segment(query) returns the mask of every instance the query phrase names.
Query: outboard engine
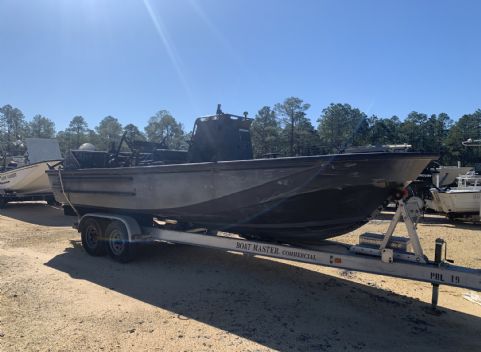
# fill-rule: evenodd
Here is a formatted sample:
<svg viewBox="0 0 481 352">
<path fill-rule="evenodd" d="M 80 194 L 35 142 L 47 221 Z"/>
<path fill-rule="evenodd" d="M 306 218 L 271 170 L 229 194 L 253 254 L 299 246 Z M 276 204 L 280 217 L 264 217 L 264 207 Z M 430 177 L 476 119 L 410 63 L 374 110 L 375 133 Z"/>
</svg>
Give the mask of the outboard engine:
<svg viewBox="0 0 481 352">
<path fill-rule="evenodd" d="M 219 103 L 216 115 L 198 118 L 195 122 L 194 128 L 188 154 L 189 162 L 195 163 L 200 162 L 224 161 L 233 160 L 245 160 L 253 158 L 250 130 L 252 119 L 248 118 L 246 112 L 243 116 L 239 116 L 223 113 Z"/>
</svg>

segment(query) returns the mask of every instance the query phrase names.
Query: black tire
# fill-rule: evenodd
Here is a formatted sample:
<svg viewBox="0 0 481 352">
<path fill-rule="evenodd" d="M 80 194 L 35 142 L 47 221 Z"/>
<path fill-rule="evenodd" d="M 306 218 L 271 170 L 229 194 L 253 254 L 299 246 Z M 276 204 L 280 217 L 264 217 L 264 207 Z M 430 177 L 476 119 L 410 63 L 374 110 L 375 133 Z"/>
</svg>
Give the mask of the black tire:
<svg viewBox="0 0 481 352">
<path fill-rule="evenodd" d="M 93 256 L 101 256 L 106 254 L 106 244 L 101 223 L 97 220 L 93 218 L 87 218 L 83 224 L 81 230 L 81 239 L 83 247 L 87 253 Z"/>
<path fill-rule="evenodd" d="M 0 209 L 6 208 L 5 207 L 7 203 L 7 200 L 2 196 L 0 196 Z"/>
<path fill-rule="evenodd" d="M 459 222 L 459 218 L 455 216 L 457 215 L 450 213 L 449 212 L 447 216 L 450 222 L 455 222 L 453 223 Z"/>
<path fill-rule="evenodd" d="M 126 228 L 124 224 L 118 221 L 112 221 L 107 227 L 105 231 L 105 235 L 107 243 L 107 249 L 111 257 L 115 260 L 122 263 L 126 263 L 132 261 L 136 257 L 138 250 L 138 244 L 130 242 L 128 238 L 128 233 Z"/>
</svg>

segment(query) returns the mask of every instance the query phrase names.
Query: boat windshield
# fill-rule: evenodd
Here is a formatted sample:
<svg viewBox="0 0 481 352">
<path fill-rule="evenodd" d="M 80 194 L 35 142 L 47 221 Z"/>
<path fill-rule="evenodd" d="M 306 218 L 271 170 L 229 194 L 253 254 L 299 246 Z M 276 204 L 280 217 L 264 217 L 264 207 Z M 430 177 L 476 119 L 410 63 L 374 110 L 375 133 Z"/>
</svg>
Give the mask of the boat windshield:
<svg viewBox="0 0 481 352">
<path fill-rule="evenodd" d="M 458 177 L 458 188 L 468 188 L 477 187 L 481 186 L 481 175 L 478 175 L 473 172 L 470 172 L 465 175 L 461 176 Z"/>
</svg>

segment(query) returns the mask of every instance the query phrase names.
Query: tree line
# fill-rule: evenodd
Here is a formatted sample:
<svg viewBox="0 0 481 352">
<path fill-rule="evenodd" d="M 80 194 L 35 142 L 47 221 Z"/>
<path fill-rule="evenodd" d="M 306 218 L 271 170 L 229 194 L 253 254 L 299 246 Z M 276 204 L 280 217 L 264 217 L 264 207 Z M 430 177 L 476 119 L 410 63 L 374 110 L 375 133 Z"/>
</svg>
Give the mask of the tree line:
<svg viewBox="0 0 481 352">
<path fill-rule="evenodd" d="M 369 116 L 360 110 L 347 104 L 333 103 L 323 109 L 317 119 L 317 129 L 313 126 L 310 119 L 305 116 L 310 105 L 295 97 L 290 97 L 272 107 L 266 106 L 261 108 L 256 116 L 252 127 L 253 143 L 256 157 L 267 153 L 278 153 L 282 155 L 307 155 L 343 152 L 347 148 L 355 146 L 398 144 L 408 143 L 412 145 L 411 151 L 436 153 L 440 155 L 441 162 L 446 165 L 455 164 L 460 161 L 465 165 L 473 165 L 481 162 L 481 148 L 471 148 L 463 146 L 462 142 L 470 138 L 475 139 L 481 138 L 481 109 L 477 109 L 475 112 L 461 116 L 457 121 L 452 120 L 446 113 L 432 114 L 427 114 L 414 111 L 410 113 L 402 120 L 398 116 L 384 117 L 373 115 Z"/>
<path fill-rule="evenodd" d="M 8 153 L 14 153 L 17 145 L 25 138 L 31 137 L 44 138 L 56 138 L 64 155 L 68 150 L 77 148 L 84 143 L 91 143 L 99 150 L 108 150 L 119 142 L 124 132 L 131 138 L 156 142 L 163 142 L 173 149 L 186 149 L 189 134 L 185 133 L 183 127 L 167 110 L 162 110 L 149 118 L 147 126 L 142 131 L 132 123 L 122 126 L 118 119 L 112 116 L 106 116 L 92 130 L 83 116 L 74 116 L 66 129 L 57 132 L 53 120 L 39 114 L 35 116 L 28 122 L 21 110 L 5 104 L 0 110 L 0 137 L 2 149 Z"/>
<path fill-rule="evenodd" d="M 347 148 L 355 146 L 397 144 L 407 143 L 412 145 L 412 151 L 438 153 L 443 164 L 454 164 L 459 160 L 465 165 L 473 165 L 481 162 L 481 148 L 467 148 L 460 143 L 470 138 L 477 139 L 481 137 L 481 108 L 454 121 L 446 113 L 428 114 L 413 111 L 403 119 L 397 116 L 381 117 L 374 115 L 369 116 L 360 110 L 347 104 L 333 103 L 323 109 L 316 120 L 318 126 L 314 126 L 307 115 L 311 105 L 296 97 L 290 97 L 273 106 L 262 106 L 254 117 L 251 129 L 254 156 L 259 157 L 273 153 L 283 156 L 311 155 L 342 152 Z M 74 116 L 65 130 L 56 132 L 54 121 L 38 113 L 28 122 L 20 109 L 5 104 L 0 110 L 0 137 L 2 147 L 7 153 L 12 151 L 17 141 L 27 137 L 57 138 L 63 153 L 70 149 L 74 149 L 87 142 L 94 144 L 98 150 L 106 150 L 119 141 L 125 131 L 129 137 L 154 142 L 163 142 L 173 149 L 187 149 L 190 138 L 183 125 L 175 119 L 169 111 L 161 110 L 148 119 L 147 125 L 141 131 L 137 125 L 131 123 L 124 126 L 113 116 L 104 117 L 92 130 L 83 116 Z"/>
</svg>

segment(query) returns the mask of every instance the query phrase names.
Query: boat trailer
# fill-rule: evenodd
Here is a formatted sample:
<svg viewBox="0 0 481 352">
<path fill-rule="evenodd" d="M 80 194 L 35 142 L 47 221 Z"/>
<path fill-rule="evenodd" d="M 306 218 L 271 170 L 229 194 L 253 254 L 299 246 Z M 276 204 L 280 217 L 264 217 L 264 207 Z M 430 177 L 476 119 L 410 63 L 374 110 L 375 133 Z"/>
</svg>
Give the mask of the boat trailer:
<svg viewBox="0 0 481 352">
<path fill-rule="evenodd" d="M 107 213 L 88 213 L 82 216 L 74 226 L 81 234 L 83 246 L 88 253 L 96 256 L 108 253 L 117 261 L 128 262 L 134 258 L 139 245 L 151 242 L 163 242 L 177 244 L 185 244 L 236 252 L 250 255 L 283 259 L 346 270 L 350 270 L 425 282 L 432 284 L 432 309 L 437 308 L 440 285 L 458 287 L 481 291 L 481 269 L 475 269 L 453 265 L 446 257 L 446 242 L 441 238 L 436 239 L 434 260 L 430 260 L 424 255 L 416 229 L 416 224 L 413 220 L 420 214 L 419 209 L 401 200 L 386 233 L 365 233 L 360 236 L 359 244 L 353 245 L 332 241 L 326 241 L 315 245 L 283 244 L 245 239 L 220 233 L 213 234 L 205 229 L 192 229 L 188 231 L 171 230 L 166 222 L 159 222 L 152 226 L 141 226 L 133 216 Z M 408 237 L 393 236 L 396 226 L 402 219 L 408 231 Z"/>
<path fill-rule="evenodd" d="M 46 201 L 50 205 L 57 204 L 54 197 L 52 193 L 28 194 L 18 194 L 15 192 L 5 192 L 4 190 L 0 190 L 0 209 L 4 208 L 9 202 L 37 201 Z"/>
</svg>

